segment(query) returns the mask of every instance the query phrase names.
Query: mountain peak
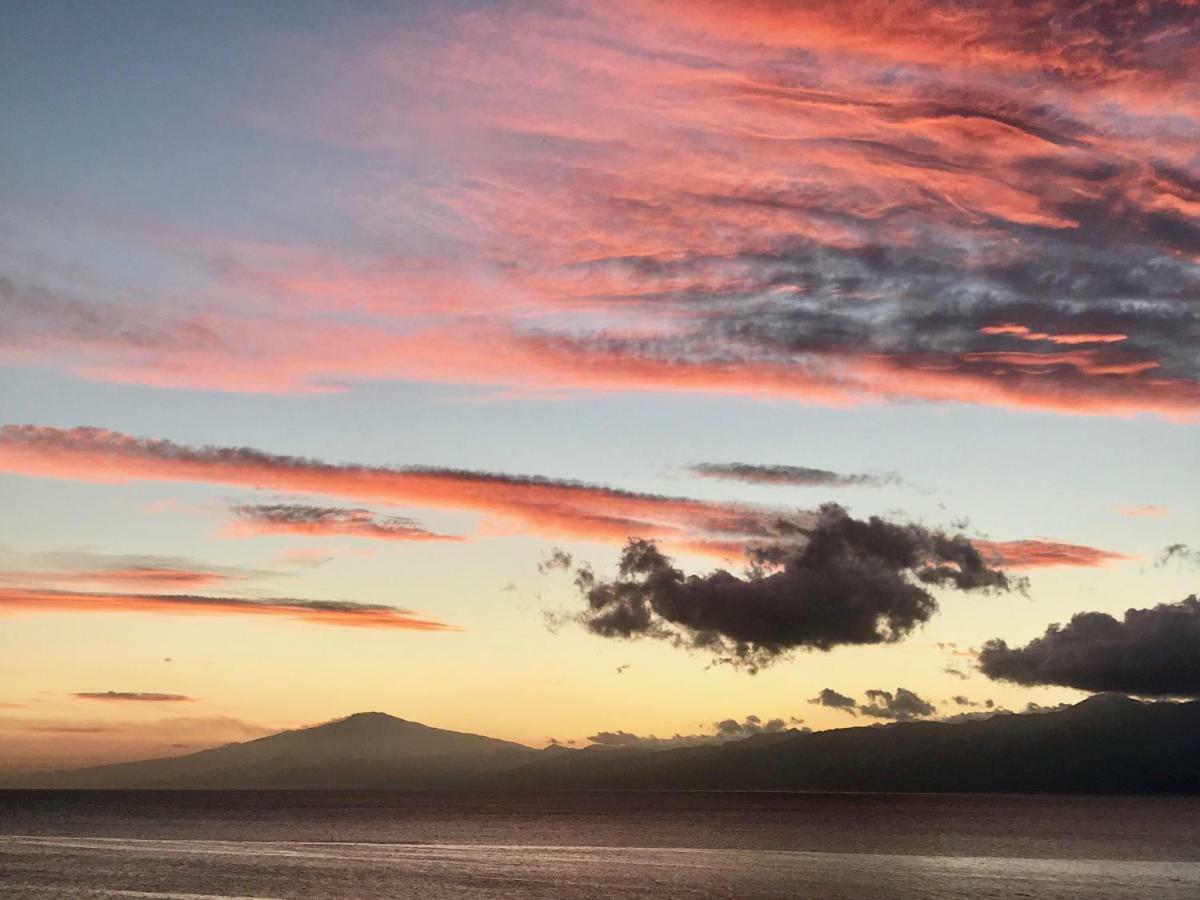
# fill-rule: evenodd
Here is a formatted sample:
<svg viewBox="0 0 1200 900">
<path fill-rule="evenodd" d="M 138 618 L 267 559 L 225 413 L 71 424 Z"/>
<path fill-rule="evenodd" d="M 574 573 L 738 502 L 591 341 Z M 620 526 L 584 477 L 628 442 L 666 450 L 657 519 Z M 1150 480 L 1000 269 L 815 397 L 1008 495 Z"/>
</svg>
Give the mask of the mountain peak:
<svg viewBox="0 0 1200 900">
<path fill-rule="evenodd" d="M 332 720 L 328 724 L 332 724 L 344 722 L 382 722 L 386 721 L 410 724 L 405 720 L 389 714 L 378 711 L 365 711 L 354 713 L 344 717 Z"/>
<path fill-rule="evenodd" d="M 1145 704 L 1124 694 L 1107 692 L 1092 695 L 1079 702 L 1074 708 L 1078 710 L 1092 710 L 1097 711 L 1130 709 L 1143 706 Z"/>
</svg>

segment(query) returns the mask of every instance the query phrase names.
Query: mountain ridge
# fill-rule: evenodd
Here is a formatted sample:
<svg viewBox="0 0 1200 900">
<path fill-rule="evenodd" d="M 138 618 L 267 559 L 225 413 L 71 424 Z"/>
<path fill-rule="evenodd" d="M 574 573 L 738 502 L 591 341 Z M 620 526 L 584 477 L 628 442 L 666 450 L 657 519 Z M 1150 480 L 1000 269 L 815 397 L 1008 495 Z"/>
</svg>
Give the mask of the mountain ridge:
<svg viewBox="0 0 1200 900">
<path fill-rule="evenodd" d="M 853 727 L 817 732 L 784 731 L 716 744 L 670 748 L 598 748 L 550 753 L 504 740 L 431 727 L 379 712 L 357 713 L 317 725 L 172 758 L 123 763 L 31 777 L 19 786 L 52 788 L 181 789 L 490 789 L 513 790 L 631 789 L 952 792 L 1131 792 L 1200 793 L 1200 701 L 1148 703 L 1121 696 L 1097 695 L 1063 710 L 998 714 L 965 722 L 919 721 Z"/>
</svg>

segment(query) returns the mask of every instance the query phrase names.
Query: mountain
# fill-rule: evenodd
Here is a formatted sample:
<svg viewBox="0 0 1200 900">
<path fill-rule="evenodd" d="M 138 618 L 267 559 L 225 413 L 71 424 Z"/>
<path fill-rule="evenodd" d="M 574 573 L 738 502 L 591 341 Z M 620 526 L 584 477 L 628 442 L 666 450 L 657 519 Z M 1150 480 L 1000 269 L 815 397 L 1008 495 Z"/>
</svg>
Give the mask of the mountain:
<svg viewBox="0 0 1200 900">
<path fill-rule="evenodd" d="M 977 792 L 1200 793 L 1200 703 L 1145 703 L 1122 697 L 1101 694 L 1062 711 L 1031 714 L 1001 714 L 968 722 L 911 722 L 809 733 L 763 735 L 721 745 L 683 748 L 652 753 L 617 749 L 580 751 L 569 759 L 508 774 L 506 786 L 538 788 L 681 789 L 925 792 Z"/>
<path fill-rule="evenodd" d="M 444 785 L 447 780 L 510 769 L 538 756 L 537 750 L 506 741 L 434 728 L 377 712 L 367 712 L 313 727 L 289 731 L 243 743 L 232 744 L 180 757 L 102 766 L 36 777 L 30 781 L 40 786 L 63 788 L 327 789 L 419 788 Z"/>
<path fill-rule="evenodd" d="M 1030 714 L 1002 714 L 967 722 L 909 722 L 806 733 L 793 731 L 762 735 L 723 744 L 660 750 L 594 747 L 573 751 L 540 751 L 503 741 L 431 728 L 378 713 L 361 713 L 339 721 L 177 758 L 100 767 L 38 778 L 35 786 L 105 788 L 257 788 L 402 789 L 447 788 L 529 790 L 564 789 L 805 790 L 810 791 L 1200 793 L 1200 703 L 1144 702 L 1103 694 L 1061 711 Z"/>
</svg>

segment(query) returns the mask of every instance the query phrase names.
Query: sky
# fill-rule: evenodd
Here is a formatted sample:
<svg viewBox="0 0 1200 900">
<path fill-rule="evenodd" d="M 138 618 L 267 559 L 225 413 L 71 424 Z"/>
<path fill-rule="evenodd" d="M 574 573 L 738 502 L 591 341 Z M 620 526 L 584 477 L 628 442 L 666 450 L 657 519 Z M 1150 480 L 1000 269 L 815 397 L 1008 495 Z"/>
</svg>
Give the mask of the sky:
<svg viewBox="0 0 1200 900">
<path fill-rule="evenodd" d="M 739 733 L 718 723 L 773 722 L 812 729 L 1056 706 L 1105 689 L 1164 699 L 1200 695 L 1200 356 L 1200 16 L 1194 2 L 751 1 L 300 3 L 9 3 L 0 49 L 0 774 L 181 753 L 368 710 L 530 744 Z"/>
</svg>

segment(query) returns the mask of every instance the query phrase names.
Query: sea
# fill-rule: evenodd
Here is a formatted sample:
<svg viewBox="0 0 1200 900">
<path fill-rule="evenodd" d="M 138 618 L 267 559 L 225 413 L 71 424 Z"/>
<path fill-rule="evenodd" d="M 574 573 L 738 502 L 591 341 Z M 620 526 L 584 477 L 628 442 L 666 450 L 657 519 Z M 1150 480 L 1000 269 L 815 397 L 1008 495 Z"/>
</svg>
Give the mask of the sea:
<svg viewBox="0 0 1200 900">
<path fill-rule="evenodd" d="M 1200 899 L 1200 797 L 1145 797 L 642 792 L 469 793 L 413 792 L 202 792 L 0 791 L 0 898 L 168 898 L 174 900 L 298 900 L 310 898 L 731 898 L 1061 898 Z"/>
</svg>

